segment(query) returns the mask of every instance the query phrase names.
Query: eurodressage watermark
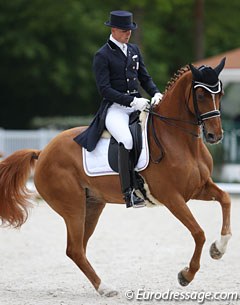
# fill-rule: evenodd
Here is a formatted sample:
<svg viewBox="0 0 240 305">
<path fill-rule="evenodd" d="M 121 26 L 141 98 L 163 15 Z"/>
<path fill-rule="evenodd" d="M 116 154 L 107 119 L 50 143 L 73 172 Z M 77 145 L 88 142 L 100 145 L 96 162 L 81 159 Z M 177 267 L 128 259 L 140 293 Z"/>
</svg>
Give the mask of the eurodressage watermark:
<svg viewBox="0 0 240 305">
<path fill-rule="evenodd" d="M 159 291 L 154 291 L 156 292 L 146 290 L 142 288 L 135 291 L 131 290 L 125 291 L 125 295 L 126 299 L 130 301 L 134 300 L 141 301 L 195 301 L 199 304 L 203 304 L 207 301 L 233 301 L 240 300 L 240 293 L 236 292 L 226 292 L 220 291 L 222 292 L 199 291 L 193 291 L 189 292 L 185 291 L 179 291 L 181 292 L 169 290 L 163 292 Z"/>
</svg>

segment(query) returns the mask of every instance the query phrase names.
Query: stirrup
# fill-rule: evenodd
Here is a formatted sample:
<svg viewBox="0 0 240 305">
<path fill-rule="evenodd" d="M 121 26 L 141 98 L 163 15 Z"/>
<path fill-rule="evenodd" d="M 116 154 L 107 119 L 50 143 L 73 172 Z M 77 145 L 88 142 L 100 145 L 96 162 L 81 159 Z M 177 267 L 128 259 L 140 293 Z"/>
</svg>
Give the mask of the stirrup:
<svg viewBox="0 0 240 305">
<path fill-rule="evenodd" d="M 131 190 L 130 190 L 123 195 L 125 195 L 124 198 L 126 203 L 126 207 L 129 208 L 129 207 L 138 208 L 145 207 L 146 205 L 144 199 L 141 198 L 137 196 L 134 190 L 135 189 Z"/>
<path fill-rule="evenodd" d="M 144 199 L 140 198 L 142 197 L 137 196 L 137 195 L 134 190 L 133 190 L 131 194 L 131 200 L 133 209 L 134 208 L 138 208 L 145 207 L 146 205 Z"/>
</svg>

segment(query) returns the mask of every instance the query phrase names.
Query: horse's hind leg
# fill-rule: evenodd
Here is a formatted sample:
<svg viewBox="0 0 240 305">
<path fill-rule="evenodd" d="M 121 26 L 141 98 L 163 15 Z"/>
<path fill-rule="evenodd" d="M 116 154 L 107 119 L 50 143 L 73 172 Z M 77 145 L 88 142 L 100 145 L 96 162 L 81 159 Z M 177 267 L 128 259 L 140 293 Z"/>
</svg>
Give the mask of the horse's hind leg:
<svg viewBox="0 0 240 305">
<path fill-rule="evenodd" d="M 219 202 L 221 206 L 222 210 L 222 223 L 221 236 L 220 240 L 215 241 L 211 246 L 210 250 L 210 254 L 212 258 L 216 259 L 220 259 L 226 251 L 227 245 L 228 242 L 231 237 L 230 217 L 231 209 L 231 203 L 230 196 L 219 188 L 217 186 L 212 180 L 213 179 L 209 179 L 200 193 L 195 196 L 194 199 L 210 201 L 211 200 L 215 200 Z"/>
<path fill-rule="evenodd" d="M 71 258 L 90 281 L 96 290 L 102 295 L 110 296 L 118 294 L 116 293 L 118 292 L 108 285 L 103 283 L 87 259 L 85 251 L 88 238 L 90 237 L 96 225 L 98 216 L 100 215 L 100 210 L 102 210 L 102 206 L 100 203 L 99 211 L 95 213 L 95 218 L 93 217 L 94 213 L 90 213 L 86 207 L 86 197 L 85 190 L 79 186 L 77 179 L 75 179 L 73 175 L 66 175 L 64 171 L 64 176 L 57 175 L 62 179 L 56 179 L 54 175 L 53 179 L 48 184 L 44 183 L 44 178 L 41 171 L 35 180 L 36 185 L 39 192 L 47 203 L 60 215 L 63 217 L 67 227 L 67 255 Z M 87 219 L 87 224 L 84 223 Z M 91 219 L 92 223 L 89 226 Z"/>
<path fill-rule="evenodd" d="M 98 222 L 98 220 L 106 204 L 104 203 L 100 200 L 95 197 L 90 191 L 87 191 L 86 196 L 86 209 L 85 224 L 84 237 L 83 244 L 85 252 L 86 252 L 87 244 L 89 239 L 93 233 L 95 229 Z"/>
<path fill-rule="evenodd" d="M 184 198 L 176 198 L 175 201 L 171 200 L 171 202 L 166 203 L 165 206 L 171 211 L 173 215 L 177 218 L 188 228 L 192 235 L 194 239 L 195 243 L 195 249 L 192 257 L 188 267 L 179 272 L 178 279 L 179 283 L 183 286 L 187 286 L 193 279 L 200 267 L 200 261 L 202 250 L 205 240 L 205 235 L 203 231 L 195 219 L 187 205 L 183 199 Z"/>
<path fill-rule="evenodd" d="M 88 239 L 93 232 L 97 223 L 98 218 L 103 207 L 101 204 L 100 208 L 95 210 L 96 213 L 91 213 L 86 207 L 86 203 L 82 206 L 72 204 L 71 206 L 76 208 L 69 207 L 68 212 L 64 217 L 65 222 L 67 227 L 67 254 L 76 264 L 87 277 L 91 282 L 99 294 L 107 296 L 115 296 L 118 292 L 109 285 L 102 282 L 91 265 L 87 259 L 86 254 L 86 247 Z M 81 199 L 85 201 L 85 192 Z"/>
</svg>

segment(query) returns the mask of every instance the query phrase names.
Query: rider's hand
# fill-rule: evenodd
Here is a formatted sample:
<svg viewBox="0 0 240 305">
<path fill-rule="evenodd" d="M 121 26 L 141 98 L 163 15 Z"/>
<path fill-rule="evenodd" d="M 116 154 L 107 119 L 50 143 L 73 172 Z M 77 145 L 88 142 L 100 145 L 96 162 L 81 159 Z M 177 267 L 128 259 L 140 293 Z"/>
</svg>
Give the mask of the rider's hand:
<svg viewBox="0 0 240 305">
<path fill-rule="evenodd" d="M 134 98 L 130 105 L 136 110 L 142 111 L 149 105 L 150 101 L 148 99 L 144 98 L 140 98 L 134 97 Z"/>
<path fill-rule="evenodd" d="M 160 92 L 156 92 L 158 93 L 154 93 L 156 94 L 152 97 L 151 102 L 152 105 L 156 105 L 160 102 L 161 102 L 163 96 Z"/>
</svg>

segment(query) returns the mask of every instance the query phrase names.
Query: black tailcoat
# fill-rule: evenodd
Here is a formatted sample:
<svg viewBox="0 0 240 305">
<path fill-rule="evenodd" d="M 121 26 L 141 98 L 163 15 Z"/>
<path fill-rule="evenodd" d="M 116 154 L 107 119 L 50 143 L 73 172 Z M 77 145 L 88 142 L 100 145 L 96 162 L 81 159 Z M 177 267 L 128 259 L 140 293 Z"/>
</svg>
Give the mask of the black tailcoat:
<svg viewBox="0 0 240 305">
<path fill-rule="evenodd" d="M 89 127 L 81 134 L 77 136 L 74 140 L 89 151 L 94 150 L 98 141 L 100 138 L 102 133 L 105 128 L 105 121 L 107 110 L 114 102 L 129 107 L 134 97 L 140 97 L 139 90 L 139 84 L 151 97 L 159 91 L 146 69 L 143 59 L 137 45 L 133 44 L 127 44 L 127 57 L 116 44 L 109 40 L 103 47 L 99 49 L 95 55 L 93 63 L 93 68 L 96 80 L 98 90 L 103 99 L 99 109 Z"/>
</svg>

